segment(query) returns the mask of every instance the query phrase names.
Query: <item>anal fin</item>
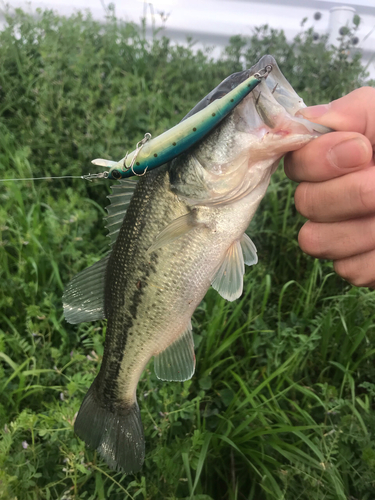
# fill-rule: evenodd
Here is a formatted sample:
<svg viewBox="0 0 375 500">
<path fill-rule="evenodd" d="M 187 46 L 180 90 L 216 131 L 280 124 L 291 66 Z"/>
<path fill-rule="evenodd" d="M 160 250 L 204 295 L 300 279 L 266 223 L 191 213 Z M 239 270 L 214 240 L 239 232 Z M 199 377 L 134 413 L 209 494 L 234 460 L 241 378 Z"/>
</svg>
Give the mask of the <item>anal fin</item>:
<svg viewBox="0 0 375 500">
<path fill-rule="evenodd" d="M 195 369 L 195 362 L 194 343 L 192 335 L 191 321 L 184 333 L 175 341 L 163 351 L 154 357 L 154 367 L 156 376 L 160 379 L 166 381 L 184 381 L 189 379 L 193 376 Z"/>
</svg>

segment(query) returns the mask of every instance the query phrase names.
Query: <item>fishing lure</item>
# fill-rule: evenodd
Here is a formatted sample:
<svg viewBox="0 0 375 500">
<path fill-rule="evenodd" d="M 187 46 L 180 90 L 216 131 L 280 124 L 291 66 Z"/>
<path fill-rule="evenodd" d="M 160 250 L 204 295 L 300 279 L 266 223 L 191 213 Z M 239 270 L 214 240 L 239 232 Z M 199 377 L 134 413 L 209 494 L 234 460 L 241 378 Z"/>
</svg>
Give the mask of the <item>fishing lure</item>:
<svg viewBox="0 0 375 500">
<path fill-rule="evenodd" d="M 262 80 L 266 78 L 272 70 L 272 64 L 268 65 L 251 75 L 252 69 L 232 74 L 224 80 L 204 98 L 182 119 L 180 123 L 158 136 L 152 139 L 150 133 L 146 133 L 143 139 L 137 143 L 136 149 L 117 162 L 104 159 L 96 159 L 92 161 L 93 164 L 109 168 L 109 171 L 78 176 L 46 177 L 15 179 L 4 179 L 0 181 L 31 180 L 73 178 L 81 178 L 86 180 L 101 179 L 110 179 L 119 180 L 134 176 L 142 176 L 148 171 L 156 168 L 172 160 L 193 146 L 207 135 L 217 125 L 252 91 L 257 87 Z"/>
<path fill-rule="evenodd" d="M 104 178 L 119 180 L 136 175 L 143 175 L 147 171 L 158 167 L 170 161 L 191 147 L 204 137 L 234 109 L 272 70 L 272 64 L 267 66 L 251 76 L 250 71 L 237 73 L 227 78 L 190 111 L 179 124 L 153 139 L 149 133 L 138 143 L 136 149 L 117 162 L 104 159 L 96 159 L 92 161 L 93 164 L 111 168 L 108 172 L 84 176 L 85 179 Z"/>
</svg>

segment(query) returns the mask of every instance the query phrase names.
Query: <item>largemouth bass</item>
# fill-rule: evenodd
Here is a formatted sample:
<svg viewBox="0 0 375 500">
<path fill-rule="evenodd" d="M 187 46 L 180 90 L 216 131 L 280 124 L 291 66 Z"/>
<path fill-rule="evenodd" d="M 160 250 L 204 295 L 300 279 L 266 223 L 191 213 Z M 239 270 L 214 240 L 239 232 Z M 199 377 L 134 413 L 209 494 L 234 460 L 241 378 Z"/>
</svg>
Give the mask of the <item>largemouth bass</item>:
<svg viewBox="0 0 375 500">
<path fill-rule="evenodd" d="M 97 449 L 109 466 L 129 473 L 139 471 L 144 460 L 144 437 L 136 395 L 138 381 L 148 361 L 153 357 L 156 375 L 163 380 L 183 381 L 192 377 L 195 367 L 191 322 L 192 314 L 211 286 L 231 302 L 242 294 L 245 266 L 257 263 L 256 247 L 245 232 L 268 186 L 271 176 L 285 152 L 299 148 L 317 136 L 330 130 L 295 115 L 305 105 L 282 74 L 272 56 L 264 56 L 246 75 L 255 73 L 270 64 L 273 70 L 205 139 L 172 161 L 144 175 L 135 184 L 123 181 L 113 187 L 107 220 L 112 246 L 111 254 L 73 278 L 64 295 L 64 309 L 66 320 L 72 323 L 108 318 L 103 359 L 99 373 L 85 397 L 75 422 L 75 432 L 91 447 Z"/>
</svg>

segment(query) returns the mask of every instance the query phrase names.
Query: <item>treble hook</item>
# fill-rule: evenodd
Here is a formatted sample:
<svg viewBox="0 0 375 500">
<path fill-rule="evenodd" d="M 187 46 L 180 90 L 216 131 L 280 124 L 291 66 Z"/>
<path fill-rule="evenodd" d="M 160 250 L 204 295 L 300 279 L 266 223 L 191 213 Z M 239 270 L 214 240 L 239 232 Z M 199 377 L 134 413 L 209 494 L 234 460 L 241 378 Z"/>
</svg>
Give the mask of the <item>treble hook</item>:
<svg viewBox="0 0 375 500">
<path fill-rule="evenodd" d="M 131 170 L 133 174 L 134 175 L 140 177 L 145 175 L 147 171 L 148 167 L 149 166 L 147 166 L 142 174 L 138 174 L 135 172 L 133 167 L 137 157 L 142 148 L 148 140 L 152 137 L 150 133 L 146 133 L 143 139 L 137 143 L 135 153 L 128 168 L 126 165 L 126 160 L 128 156 L 127 152 L 123 162 L 123 166 L 124 166 L 126 171 Z"/>
</svg>

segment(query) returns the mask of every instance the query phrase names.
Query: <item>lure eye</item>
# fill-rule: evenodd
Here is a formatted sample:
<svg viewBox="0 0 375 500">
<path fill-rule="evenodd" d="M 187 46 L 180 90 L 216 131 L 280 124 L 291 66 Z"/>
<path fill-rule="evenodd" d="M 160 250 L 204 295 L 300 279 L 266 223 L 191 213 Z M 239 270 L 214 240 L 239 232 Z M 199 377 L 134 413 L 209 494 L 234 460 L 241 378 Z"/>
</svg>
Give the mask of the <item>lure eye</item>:
<svg viewBox="0 0 375 500">
<path fill-rule="evenodd" d="M 121 178 L 122 176 L 120 172 L 118 172 L 120 171 L 115 169 L 111 171 L 111 175 L 113 178 L 113 179 L 117 180 Z"/>
</svg>

